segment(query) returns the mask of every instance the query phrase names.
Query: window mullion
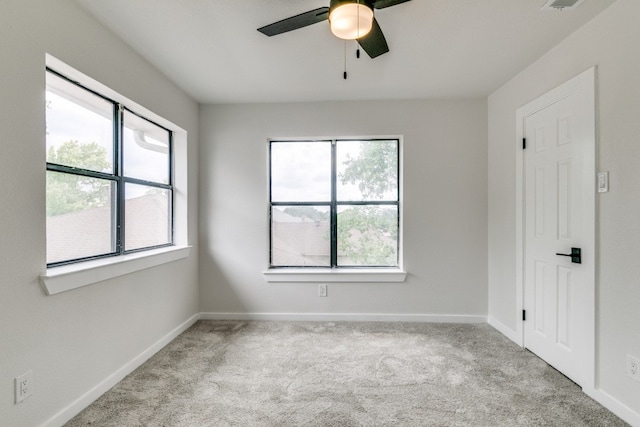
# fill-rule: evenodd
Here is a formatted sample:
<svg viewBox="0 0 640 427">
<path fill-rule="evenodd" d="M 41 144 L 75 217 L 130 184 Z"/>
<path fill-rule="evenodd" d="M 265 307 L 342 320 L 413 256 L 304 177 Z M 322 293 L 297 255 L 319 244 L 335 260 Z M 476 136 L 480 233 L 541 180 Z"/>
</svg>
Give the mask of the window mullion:
<svg viewBox="0 0 640 427">
<path fill-rule="evenodd" d="M 114 175 L 109 173 L 94 171 L 95 170 L 86 169 L 48 162 L 47 161 L 46 168 L 49 171 L 59 172 L 72 175 L 90 177 L 100 179 L 110 180 L 114 180 Z"/>
<path fill-rule="evenodd" d="M 172 186 L 168 184 L 164 184 L 152 181 L 128 177 L 123 176 L 122 179 L 125 183 L 129 183 L 133 184 L 146 186 L 159 188 L 167 190 L 171 190 Z"/>
<path fill-rule="evenodd" d="M 124 205 L 125 201 L 123 173 L 123 145 L 122 140 L 124 120 L 123 108 L 122 104 L 116 104 L 114 110 L 114 149 L 115 157 L 114 161 L 115 169 L 115 173 L 117 177 L 116 198 L 115 227 L 116 245 L 117 253 L 124 254 L 124 242 L 125 236 L 124 221 L 125 209 Z"/>
<path fill-rule="evenodd" d="M 337 259 L 337 205 L 336 201 L 337 197 L 337 171 L 336 148 L 336 141 L 335 139 L 331 141 L 331 198 L 330 217 L 331 239 L 330 258 L 331 268 L 336 268 L 338 264 Z"/>
<path fill-rule="evenodd" d="M 173 153 L 174 153 L 173 140 L 173 132 L 169 131 L 168 138 L 168 144 L 169 156 L 168 163 L 169 171 L 168 182 L 170 187 L 169 190 L 169 197 L 170 201 L 168 209 L 169 209 L 168 213 L 170 221 L 169 228 L 169 241 L 172 245 L 175 243 L 174 238 L 174 222 L 175 210 L 174 201 L 175 197 L 174 190 L 174 165 L 175 159 Z"/>
</svg>

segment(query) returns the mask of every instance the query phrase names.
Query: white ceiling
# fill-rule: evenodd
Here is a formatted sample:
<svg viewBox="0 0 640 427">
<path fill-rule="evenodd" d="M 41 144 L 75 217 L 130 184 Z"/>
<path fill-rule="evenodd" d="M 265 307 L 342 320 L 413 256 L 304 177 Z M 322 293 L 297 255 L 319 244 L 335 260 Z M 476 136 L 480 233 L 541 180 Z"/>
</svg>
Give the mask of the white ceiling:
<svg viewBox="0 0 640 427">
<path fill-rule="evenodd" d="M 541 11 L 546 0 L 416 0 L 376 11 L 376 17 L 387 39 L 391 52 L 371 60 L 364 52 L 360 59 L 355 58 L 355 42 L 347 43 L 348 80 L 343 80 L 345 42 L 334 37 L 325 22 L 269 38 L 258 32 L 257 28 L 297 14 L 328 5 L 327 0 L 75 0 L 198 101 L 202 103 L 229 103 L 422 98 L 454 98 L 486 96 L 607 7 L 616 0 L 586 0 L 575 10 Z"/>
</svg>

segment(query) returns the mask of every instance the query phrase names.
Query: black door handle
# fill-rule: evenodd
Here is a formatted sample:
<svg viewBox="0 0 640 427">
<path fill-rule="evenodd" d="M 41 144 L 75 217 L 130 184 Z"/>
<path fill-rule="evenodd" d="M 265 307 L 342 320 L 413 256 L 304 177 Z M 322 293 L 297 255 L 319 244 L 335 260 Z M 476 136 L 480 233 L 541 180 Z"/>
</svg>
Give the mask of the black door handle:
<svg viewBox="0 0 640 427">
<path fill-rule="evenodd" d="M 581 249 L 579 248 L 571 248 L 571 253 L 569 254 L 556 253 L 556 255 L 562 256 L 566 256 L 571 257 L 571 259 L 572 263 L 576 263 L 581 264 Z"/>
</svg>

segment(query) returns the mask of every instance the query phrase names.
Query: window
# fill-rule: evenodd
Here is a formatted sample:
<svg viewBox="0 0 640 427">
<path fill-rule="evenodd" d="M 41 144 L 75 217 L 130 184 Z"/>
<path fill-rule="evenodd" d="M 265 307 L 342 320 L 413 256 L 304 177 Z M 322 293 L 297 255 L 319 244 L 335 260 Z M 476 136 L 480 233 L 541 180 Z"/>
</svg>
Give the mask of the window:
<svg viewBox="0 0 640 427">
<path fill-rule="evenodd" d="M 165 128 L 137 114 L 123 105 L 70 80 L 48 68 L 46 98 L 46 146 L 47 174 L 46 193 L 47 263 L 48 267 L 173 245 L 172 132 Z"/>
<path fill-rule="evenodd" d="M 270 141 L 270 267 L 323 267 L 332 268 L 355 267 L 399 267 L 399 139 L 348 140 L 336 139 L 319 141 Z"/>
</svg>

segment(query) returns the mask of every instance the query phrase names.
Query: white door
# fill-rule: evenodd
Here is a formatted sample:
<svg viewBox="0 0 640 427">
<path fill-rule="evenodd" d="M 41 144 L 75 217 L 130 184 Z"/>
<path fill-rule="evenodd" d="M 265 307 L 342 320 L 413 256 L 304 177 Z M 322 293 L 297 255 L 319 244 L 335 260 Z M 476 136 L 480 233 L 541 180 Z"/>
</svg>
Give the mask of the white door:
<svg viewBox="0 0 640 427">
<path fill-rule="evenodd" d="M 559 92 L 557 99 L 549 98 L 550 104 L 524 117 L 524 134 L 526 141 L 524 152 L 524 315 L 524 346 L 580 385 L 593 373 L 588 361 L 593 359 L 591 344 L 594 331 L 594 209 L 595 175 L 594 166 L 595 148 L 593 95 L 594 87 L 587 85 L 576 85 L 574 90 Z M 572 247 L 580 250 L 581 260 L 572 251 Z M 583 91 L 592 91 L 590 96 Z"/>
</svg>

